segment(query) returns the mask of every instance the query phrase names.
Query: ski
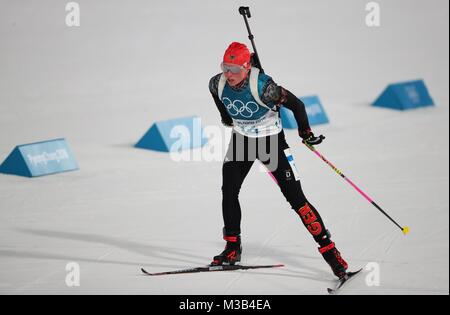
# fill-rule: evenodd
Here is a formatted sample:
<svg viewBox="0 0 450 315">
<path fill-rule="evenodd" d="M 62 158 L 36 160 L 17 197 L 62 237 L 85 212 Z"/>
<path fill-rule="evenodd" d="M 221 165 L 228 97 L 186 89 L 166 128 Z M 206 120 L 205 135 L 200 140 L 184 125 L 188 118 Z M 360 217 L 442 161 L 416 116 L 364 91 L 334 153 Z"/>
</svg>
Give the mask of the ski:
<svg viewBox="0 0 450 315">
<path fill-rule="evenodd" d="M 143 268 L 140 269 L 145 275 L 150 276 L 170 275 L 177 274 L 197 273 L 204 272 L 226 271 L 245 270 L 253 269 L 272 268 L 284 267 L 284 264 L 278 264 L 274 265 L 225 265 L 211 266 L 213 265 L 208 266 L 191 268 L 179 270 L 170 271 L 154 273 L 150 273 Z"/>
<path fill-rule="evenodd" d="M 328 288 L 327 290 L 329 294 L 335 294 L 337 293 L 339 289 L 341 289 L 344 285 L 346 283 L 352 278 L 356 275 L 360 273 L 362 270 L 362 268 L 354 272 L 348 272 L 343 278 L 339 279 L 338 283 L 334 289 Z"/>
</svg>

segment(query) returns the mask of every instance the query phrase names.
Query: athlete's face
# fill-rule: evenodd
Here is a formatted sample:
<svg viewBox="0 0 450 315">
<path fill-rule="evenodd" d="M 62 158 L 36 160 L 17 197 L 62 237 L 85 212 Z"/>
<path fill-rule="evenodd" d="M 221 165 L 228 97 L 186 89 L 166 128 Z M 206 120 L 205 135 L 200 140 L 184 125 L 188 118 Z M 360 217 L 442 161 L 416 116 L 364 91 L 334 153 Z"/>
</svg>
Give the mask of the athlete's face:
<svg viewBox="0 0 450 315">
<path fill-rule="evenodd" d="M 234 65 L 234 69 L 232 68 L 228 69 L 226 65 L 223 65 L 222 68 L 223 68 L 223 72 L 227 81 L 227 83 L 231 86 L 236 86 L 240 84 L 241 82 L 247 78 L 249 70 L 250 70 L 250 66 L 247 66 L 243 67 Z"/>
</svg>

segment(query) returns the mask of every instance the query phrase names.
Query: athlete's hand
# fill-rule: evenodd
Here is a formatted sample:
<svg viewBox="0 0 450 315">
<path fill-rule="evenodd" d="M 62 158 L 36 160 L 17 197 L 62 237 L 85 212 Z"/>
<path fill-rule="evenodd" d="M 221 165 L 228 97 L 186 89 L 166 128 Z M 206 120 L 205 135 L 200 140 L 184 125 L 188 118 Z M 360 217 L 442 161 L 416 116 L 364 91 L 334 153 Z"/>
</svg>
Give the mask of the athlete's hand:
<svg viewBox="0 0 450 315">
<path fill-rule="evenodd" d="M 306 130 L 308 131 L 299 131 L 299 133 L 300 137 L 304 140 L 302 142 L 307 144 L 310 145 L 317 145 L 321 143 L 325 138 L 326 137 L 322 135 L 318 136 L 315 136 L 313 132 L 310 130 Z"/>
<path fill-rule="evenodd" d="M 222 124 L 227 127 L 232 127 L 234 126 L 232 121 L 230 122 L 231 121 L 226 121 L 222 119 Z"/>
</svg>

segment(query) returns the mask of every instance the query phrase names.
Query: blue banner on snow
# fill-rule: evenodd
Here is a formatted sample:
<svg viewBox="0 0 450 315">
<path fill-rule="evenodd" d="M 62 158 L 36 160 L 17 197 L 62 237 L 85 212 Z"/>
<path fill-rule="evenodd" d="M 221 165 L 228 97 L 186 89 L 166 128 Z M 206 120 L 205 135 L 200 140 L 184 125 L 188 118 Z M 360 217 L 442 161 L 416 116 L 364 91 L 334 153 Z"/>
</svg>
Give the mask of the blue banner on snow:
<svg viewBox="0 0 450 315">
<path fill-rule="evenodd" d="M 421 107 L 430 106 L 434 105 L 433 101 L 423 80 L 403 82 L 389 85 L 372 105 L 379 107 L 383 107 L 400 110 L 406 110 Z"/>
<path fill-rule="evenodd" d="M 311 126 L 330 123 L 322 104 L 318 96 L 314 95 L 312 96 L 301 97 L 300 99 L 305 105 L 306 110 L 308 117 L 309 122 Z M 298 129 L 297 123 L 293 114 L 292 111 L 282 106 L 280 110 L 283 128 L 288 129 Z"/>
<path fill-rule="evenodd" d="M 180 151 L 202 147 L 207 143 L 207 139 L 203 137 L 203 131 L 200 118 L 195 116 L 187 117 L 156 122 L 151 127 L 138 142 L 134 147 L 164 152 L 169 152 Z"/>
<path fill-rule="evenodd" d="M 63 172 L 77 170 L 78 166 L 72 153 L 64 138 L 17 146 L 0 166 L 0 173 L 11 174 L 28 177 L 34 177 L 53 174 Z"/>
</svg>

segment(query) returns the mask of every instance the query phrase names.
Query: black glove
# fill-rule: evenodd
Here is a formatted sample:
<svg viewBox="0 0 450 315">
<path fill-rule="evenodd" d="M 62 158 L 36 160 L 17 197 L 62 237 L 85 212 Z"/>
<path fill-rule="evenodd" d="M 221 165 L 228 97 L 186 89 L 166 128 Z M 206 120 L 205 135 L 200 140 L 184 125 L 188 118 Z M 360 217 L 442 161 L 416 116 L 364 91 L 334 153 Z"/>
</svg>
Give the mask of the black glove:
<svg viewBox="0 0 450 315">
<path fill-rule="evenodd" d="M 300 137 L 304 140 L 302 142 L 307 144 L 310 145 L 317 145 L 321 143 L 326 138 L 322 135 L 321 135 L 317 137 L 314 134 L 311 130 L 306 130 L 308 131 L 299 131 L 299 133 Z"/>
<path fill-rule="evenodd" d="M 233 123 L 232 119 L 231 121 L 230 121 L 222 119 L 222 124 L 227 127 L 232 127 L 234 126 Z"/>
</svg>

